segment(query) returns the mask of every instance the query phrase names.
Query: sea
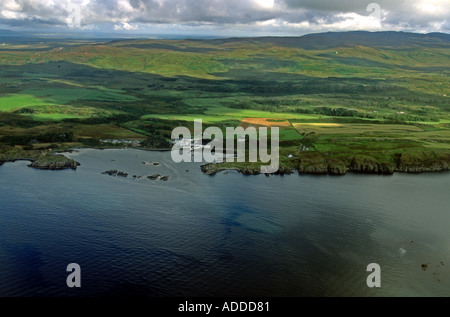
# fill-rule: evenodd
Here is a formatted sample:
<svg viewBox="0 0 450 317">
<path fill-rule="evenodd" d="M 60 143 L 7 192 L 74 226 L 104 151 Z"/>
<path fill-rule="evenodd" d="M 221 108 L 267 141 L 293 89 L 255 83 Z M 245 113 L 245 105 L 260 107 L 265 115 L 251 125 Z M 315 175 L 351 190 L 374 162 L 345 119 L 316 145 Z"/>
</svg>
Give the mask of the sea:
<svg viewBox="0 0 450 317">
<path fill-rule="evenodd" d="M 224 171 L 212 176 L 202 174 L 199 163 L 174 163 L 169 152 L 149 151 L 134 149 L 76 149 L 63 154 L 81 163 L 77 170 L 50 171 L 30 168 L 26 160 L 0 165 L 0 297 L 178 297 L 182 296 L 231 297 L 359 297 L 450 296 L 450 173 L 375 175 L 349 174 L 343 176 L 283 175 L 244 175 L 234 171 Z M 79 265 L 80 287 L 68 287 L 68 277 L 72 272 L 67 266 L 73 263 Z M 128 173 L 127 177 L 101 174 L 111 168 Z M 167 181 L 146 177 L 155 174 L 170 176 Z M 143 163 L 158 161 L 159 165 Z"/>
</svg>

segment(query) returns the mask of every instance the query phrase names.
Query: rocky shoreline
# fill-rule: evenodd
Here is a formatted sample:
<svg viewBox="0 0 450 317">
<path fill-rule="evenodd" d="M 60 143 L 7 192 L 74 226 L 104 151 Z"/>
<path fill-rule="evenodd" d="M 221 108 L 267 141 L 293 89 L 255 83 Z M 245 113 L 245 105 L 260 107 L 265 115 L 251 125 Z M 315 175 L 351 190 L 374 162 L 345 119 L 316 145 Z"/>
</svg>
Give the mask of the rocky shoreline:
<svg viewBox="0 0 450 317">
<path fill-rule="evenodd" d="M 331 158 L 327 158 L 314 154 L 304 158 L 300 158 L 298 168 L 299 174 L 319 174 L 344 175 L 349 172 L 351 173 L 370 174 L 392 175 L 396 172 L 407 173 L 441 172 L 449 170 L 450 164 L 450 155 L 436 156 L 431 155 L 406 153 L 408 154 L 398 154 L 391 159 L 393 160 L 381 162 L 370 156 L 354 156 L 342 159 Z"/>
<path fill-rule="evenodd" d="M 166 181 L 170 178 L 169 177 L 168 175 L 154 174 L 153 175 L 147 176 L 146 177 L 142 176 L 132 175 L 133 179 L 136 179 L 147 178 L 151 180 L 159 180 Z M 109 170 L 102 172 L 103 175 L 116 176 L 124 177 L 128 177 L 129 174 L 126 172 L 121 171 L 113 169 L 112 169 L 110 170 Z"/>
<path fill-rule="evenodd" d="M 391 159 L 381 162 L 371 156 L 365 155 L 338 158 L 325 156 L 315 151 L 312 151 L 299 156 L 295 163 L 288 166 L 281 164 L 275 175 L 293 174 L 296 170 L 299 174 L 320 175 L 344 175 L 350 173 L 391 175 L 397 172 L 408 173 L 444 172 L 450 170 L 450 153 L 446 154 L 426 153 L 421 152 L 400 154 L 394 155 Z M 33 168 L 45 170 L 52 170 L 77 169 L 80 163 L 61 154 L 45 153 L 38 155 L 25 155 L 25 153 L 13 153 L 16 155 L 10 155 L 7 153 L 0 155 L 0 166 L 7 162 L 14 162 L 18 160 L 27 160 L 31 162 L 28 166 Z M 207 175 L 214 175 L 222 171 L 234 170 L 245 175 L 261 175 L 260 166 L 256 165 L 225 165 L 228 163 L 209 163 L 200 166 L 202 172 Z M 164 175 L 155 174 L 147 177 L 151 179 L 156 175 L 155 179 L 168 180 Z M 145 165 L 157 166 L 161 163 L 155 162 L 141 162 Z M 114 175 L 126 177 L 126 174 Z"/>
<path fill-rule="evenodd" d="M 279 169 L 273 174 L 277 175 L 292 174 L 296 170 L 299 174 L 318 175 L 344 175 L 348 173 L 391 175 L 397 172 L 408 173 L 442 172 L 450 170 L 450 155 L 438 157 L 436 156 L 415 156 L 412 154 L 401 154 L 396 156 L 392 162 L 378 162 L 375 158 L 368 156 L 354 156 L 349 158 L 343 159 L 330 158 L 326 159 L 316 152 L 308 156 L 299 158 L 298 166 L 296 168 L 280 165 Z M 234 167 L 225 166 L 220 163 L 208 163 L 200 166 L 202 171 L 205 175 L 214 175 L 219 172 L 229 170 L 236 170 L 245 175 L 257 175 L 261 174 L 260 167 L 256 166 L 251 167 L 245 166 L 240 167 L 232 166 Z"/>
<path fill-rule="evenodd" d="M 32 162 L 26 166 L 38 169 L 47 170 L 58 170 L 71 169 L 76 170 L 80 163 L 76 161 L 61 155 L 46 154 L 41 156 L 33 157 L 15 157 L 3 159 L 0 159 L 0 166 L 7 162 L 13 162 L 21 160 L 30 161 Z"/>
</svg>

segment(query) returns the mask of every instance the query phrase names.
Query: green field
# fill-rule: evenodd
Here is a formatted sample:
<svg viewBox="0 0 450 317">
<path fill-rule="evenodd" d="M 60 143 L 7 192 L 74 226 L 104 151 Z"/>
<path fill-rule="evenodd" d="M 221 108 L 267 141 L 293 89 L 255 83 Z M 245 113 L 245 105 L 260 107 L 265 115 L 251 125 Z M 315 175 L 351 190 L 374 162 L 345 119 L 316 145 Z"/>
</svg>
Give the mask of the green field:
<svg viewBox="0 0 450 317">
<path fill-rule="evenodd" d="M 0 97 L 0 111 L 4 111 L 8 112 L 17 110 L 23 107 L 36 106 L 49 104 L 44 101 L 31 95 L 25 94 L 9 94 L 4 96 Z"/>
</svg>

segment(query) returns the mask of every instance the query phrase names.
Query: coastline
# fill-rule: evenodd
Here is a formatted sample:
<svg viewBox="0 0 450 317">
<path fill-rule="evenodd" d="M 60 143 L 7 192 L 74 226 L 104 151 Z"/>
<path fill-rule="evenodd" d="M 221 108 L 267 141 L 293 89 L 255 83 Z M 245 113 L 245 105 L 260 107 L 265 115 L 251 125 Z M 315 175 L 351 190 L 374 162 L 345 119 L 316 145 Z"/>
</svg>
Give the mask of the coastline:
<svg viewBox="0 0 450 317">
<path fill-rule="evenodd" d="M 368 156 L 358 156 L 346 157 L 338 159 L 330 158 L 325 160 L 321 157 L 314 156 L 304 157 L 300 157 L 296 159 L 288 165 L 282 163 L 274 175 L 279 175 L 292 174 L 296 172 L 307 175 L 331 175 L 342 176 L 348 173 L 367 174 L 390 175 L 397 173 L 408 173 L 412 174 L 445 172 L 450 170 L 450 154 L 445 156 L 429 158 L 425 160 L 407 154 L 398 156 L 395 161 L 389 162 L 379 162 L 372 157 Z M 80 163 L 61 154 L 65 152 L 71 152 L 83 148 L 103 150 L 112 149 L 121 149 L 116 147 L 90 147 L 82 146 L 46 152 L 20 151 L 16 151 L 12 153 L 4 153 L 0 154 L 0 166 L 7 162 L 14 162 L 20 160 L 24 160 L 32 162 L 27 167 L 45 170 L 58 170 L 71 169 L 76 170 Z M 223 163 L 207 163 L 200 166 L 202 172 L 206 175 L 214 175 L 220 172 L 227 171 L 236 171 L 245 175 L 257 175 L 261 174 L 261 164 L 253 164 L 225 162 Z M 129 148 L 124 149 L 133 149 L 147 151 L 151 151 L 166 152 L 171 149 L 157 149 L 133 147 Z"/>
<path fill-rule="evenodd" d="M 348 173 L 367 174 L 390 175 L 397 173 L 412 173 L 410 174 L 444 172 L 450 170 L 450 154 L 440 156 L 436 155 L 427 157 L 422 154 L 414 155 L 410 153 L 397 155 L 390 161 L 381 162 L 370 156 L 353 156 L 338 158 L 329 158 L 325 159 L 321 156 L 316 155 L 307 157 L 303 156 L 286 164 L 281 164 L 275 175 L 293 174 L 296 170 L 299 174 L 314 175 L 329 175 L 342 176 Z M 260 169 L 260 165 L 248 165 L 228 162 L 226 163 L 209 163 L 201 166 L 202 172 L 208 175 L 214 175 L 219 172 L 227 170 L 236 170 L 245 175 L 256 175 L 261 174 Z"/>
<path fill-rule="evenodd" d="M 20 157 L 8 159 L 4 160 L 5 159 L 0 159 L 0 166 L 7 162 L 26 161 L 31 162 L 26 166 L 38 169 L 47 170 L 58 170 L 71 169 L 76 170 L 77 167 L 81 165 L 80 163 L 67 157 L 63 155 L 57 154 L 47 154 L 37 158 L 31 157 Z"/>
<path fill-rule="evenodd" d="M 285 166 L 283 170 L 279 170 L 271 175 L 284 175 L 292 174 L 296 172 L 301 175 L 322 175 L 343 176 L 351 173 L 356 174 L 379 175 L 392 175 L 396 173 L 414 174 L 433 173 L 442 173 L 449 172 L 450 170 L 449 168 L 439 168 L 433 169 L 424 167 L 422 168 L 416 168 L 418 167 L 410 168 L 406 167 L 406 169 L 396 169 L 390 173 L 374 171 L 366 170 L 368 171 L 361 171 L 348 169 L 340 173 L 336 173 L 332 171 L 328 170 L 322 171 L 323 170 L 303 171 L 298 171 L 298 169 L 290 169 Z M 225 171 L 237 171 L 245 175 L 258 175 L 262 174 L 259 169 L 244 167 L 240 168 L 236 167 L 231 167 L 213 166 L 219 164 L 212 163 L 208 163 L 201 166 L 202 172 L 206 175 L 212 176 Z M 271 174 L 265 174 L 267 177 Z"/>
<path fill-rule="evenodd" d="M 31 162 L 28 167 L 45 170 L 58 170 L 71 169 L 76 170 L 80 163 L 63 155 L 62 153 L 71 152 L 77 149 L 85 148 L 101 150 L 112 149 L 122 149 L 118 147 L 98 147 L 76 146 L 74 147 L 62 148 L 52 151 L 33 150 L 11 149 L 2 153 L 0 151 L 0 166 L 8 162 L 13 162 L 22 160 Z M 137 149 L 147 151 L 170 151 L 170 149 L 164 149 L 142 148 L 133 147 L 132 149 Z M 123 149 L 129 148 L 127 147 Z"/>
</svg>

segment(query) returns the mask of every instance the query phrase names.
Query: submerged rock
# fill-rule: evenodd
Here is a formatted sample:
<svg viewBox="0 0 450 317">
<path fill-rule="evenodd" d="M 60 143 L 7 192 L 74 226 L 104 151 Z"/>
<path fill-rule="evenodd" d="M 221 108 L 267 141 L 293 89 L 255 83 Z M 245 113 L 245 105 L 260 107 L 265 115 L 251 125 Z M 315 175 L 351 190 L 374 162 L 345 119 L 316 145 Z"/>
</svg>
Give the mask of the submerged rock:
<svg viewBox="0 0 450 317">
<path fill-rule="evenodd" d="M 154 180 L 158 180 L 167 181 L 169 178 L 169 176 L 165 175 L 157 174 L 153 174 L 153 175 L 146 177 L 149 179 Z"/>
<path fill-rule="evenodd" d="M 119 171 L 114 169 L 109 170 L 104 172 L 102 172 L 102 174 L 106 174 L 112 176 L 116 176 Z"/>
<path fill-rule="evenodd" d="M 161 164 L 158 162 L 142 162 L 142 164 L 146 165 L 150 165 L 157 166 Z"/>
<path fill-rule="evenodd" d="M 102 173 L 102 174 L 106 174 L 112 176 L 128 177 L 128 173 L 121 171 L 113 169 L 103 172 Z M 135 177 L 134 175 L 133 177 Z"/>
</svg>

